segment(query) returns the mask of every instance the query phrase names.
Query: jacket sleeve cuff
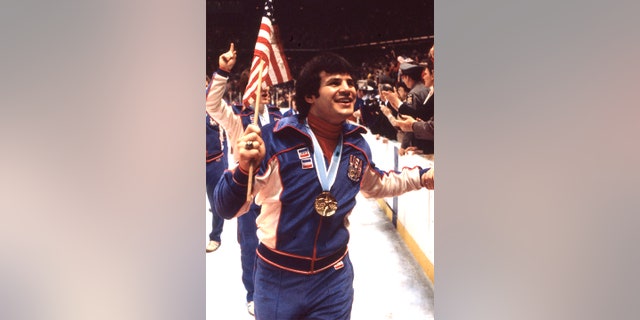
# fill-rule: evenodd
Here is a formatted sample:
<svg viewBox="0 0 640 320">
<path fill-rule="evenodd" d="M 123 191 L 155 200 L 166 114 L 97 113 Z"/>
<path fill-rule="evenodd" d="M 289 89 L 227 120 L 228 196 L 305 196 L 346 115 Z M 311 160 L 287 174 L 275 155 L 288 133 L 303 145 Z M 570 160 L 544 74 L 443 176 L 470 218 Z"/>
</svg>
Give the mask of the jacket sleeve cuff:
<svg viewBox="0 0 640 320">
<path fill-rule="evenodd" d="M 235 183 L 241 186 L 247 186 L 248 184 L 248 172 L 245 171 L 239 166 L 234 170 L 233 175 L 233 179 Z"/>
<path fill-rule="evenodd" d="M 226 78 L 229 78 L 230 74 L 230 72 L 220 69 L 218 69 L 216 73 L 219 75 L 220 75 Z"/>
</svg>

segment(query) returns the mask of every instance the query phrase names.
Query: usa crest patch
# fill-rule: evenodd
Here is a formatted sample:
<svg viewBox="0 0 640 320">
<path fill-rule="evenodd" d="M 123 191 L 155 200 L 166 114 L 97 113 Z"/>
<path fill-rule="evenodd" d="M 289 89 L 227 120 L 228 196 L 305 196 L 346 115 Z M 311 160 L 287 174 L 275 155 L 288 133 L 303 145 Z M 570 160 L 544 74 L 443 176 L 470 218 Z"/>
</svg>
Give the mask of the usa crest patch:
<svg viewBox="0 0 640 320">
<path fill-rule="evenodd" d="M 350 155 L 348 171 L 347 173 L 349 179 L 356 182 L 360 180 L 362 173 L 362 160 L 354 155 Z"/>
</svg>

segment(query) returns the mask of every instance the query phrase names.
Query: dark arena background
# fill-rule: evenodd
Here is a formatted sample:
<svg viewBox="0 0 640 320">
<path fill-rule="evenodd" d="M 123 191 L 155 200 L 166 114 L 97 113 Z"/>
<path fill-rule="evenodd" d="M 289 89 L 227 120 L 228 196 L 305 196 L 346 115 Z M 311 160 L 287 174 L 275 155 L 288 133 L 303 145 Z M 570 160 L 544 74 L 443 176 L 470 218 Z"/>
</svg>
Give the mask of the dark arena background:
<svg viewBox="0 0 640 320">
<path fill-rule="evenodd" d="M 394 62 L 400 55 L 420 60 L 426 59 L 426 53 L 434 42 L 433 0 L 385 1 L 379 2 L 358 0 L 354 1 L 340 0 L 298 0 L 292 1 L 274 0 L 274 23 L 279 29 L 281 42 L 293 77 L 297 76 L 300 66 L 319 51 L 331 51 L 345 56 L 358 70 L 360 78 L 390 68 L 390 63 Z M 238 61 L 235 70 L 242 70 L 250 66 L 261 17 L 264 0 L 207 0 L 206 72 L 210 75 L 217 67 L 217 57 L 228 49 L 229 43 L 233 42 L 238 53 Z"/>
</svg>

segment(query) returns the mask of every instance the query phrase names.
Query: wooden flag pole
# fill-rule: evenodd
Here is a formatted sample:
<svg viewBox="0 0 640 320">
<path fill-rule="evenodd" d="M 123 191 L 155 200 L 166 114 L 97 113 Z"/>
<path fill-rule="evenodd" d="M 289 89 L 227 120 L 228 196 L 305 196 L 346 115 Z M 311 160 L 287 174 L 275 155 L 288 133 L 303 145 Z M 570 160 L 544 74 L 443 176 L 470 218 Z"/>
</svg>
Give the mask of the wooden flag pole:
<svg viewBox="0 0 640 320">
<path fill-rule="evenodd" d="M 256 97 L 254 110 L 254 114 L 253 125 L 259 125 L 258 118 L 259 120 L 259 106 L 261 98 L 261 90 L 262 76 L 264 64 L 264 61 L 261 60 L 258 69 L 258 78 L 256 91 Z M 250 163 L 247 191 L 247 201 L 251 201 L 252 197 L 253 177 L 255 169 L 255 163 Z"/>
</svg>

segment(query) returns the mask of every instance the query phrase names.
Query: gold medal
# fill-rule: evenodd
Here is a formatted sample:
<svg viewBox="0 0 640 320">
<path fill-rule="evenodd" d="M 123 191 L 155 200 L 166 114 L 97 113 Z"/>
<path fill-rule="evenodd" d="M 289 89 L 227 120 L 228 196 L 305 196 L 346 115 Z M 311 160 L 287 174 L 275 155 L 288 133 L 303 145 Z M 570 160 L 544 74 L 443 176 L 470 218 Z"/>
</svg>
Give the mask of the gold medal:
<svg viewBox="0 0 640 320">
<path fill-rule="evenodd" d="M 327 217 L 331 216 L 336 213 L 338 204 L 336 199 L 332 196 L 330 192 L 324 190 L 321 194 L 316 197 L 314 205 L 316 212 L 322 216 Z"/>
</svg>

